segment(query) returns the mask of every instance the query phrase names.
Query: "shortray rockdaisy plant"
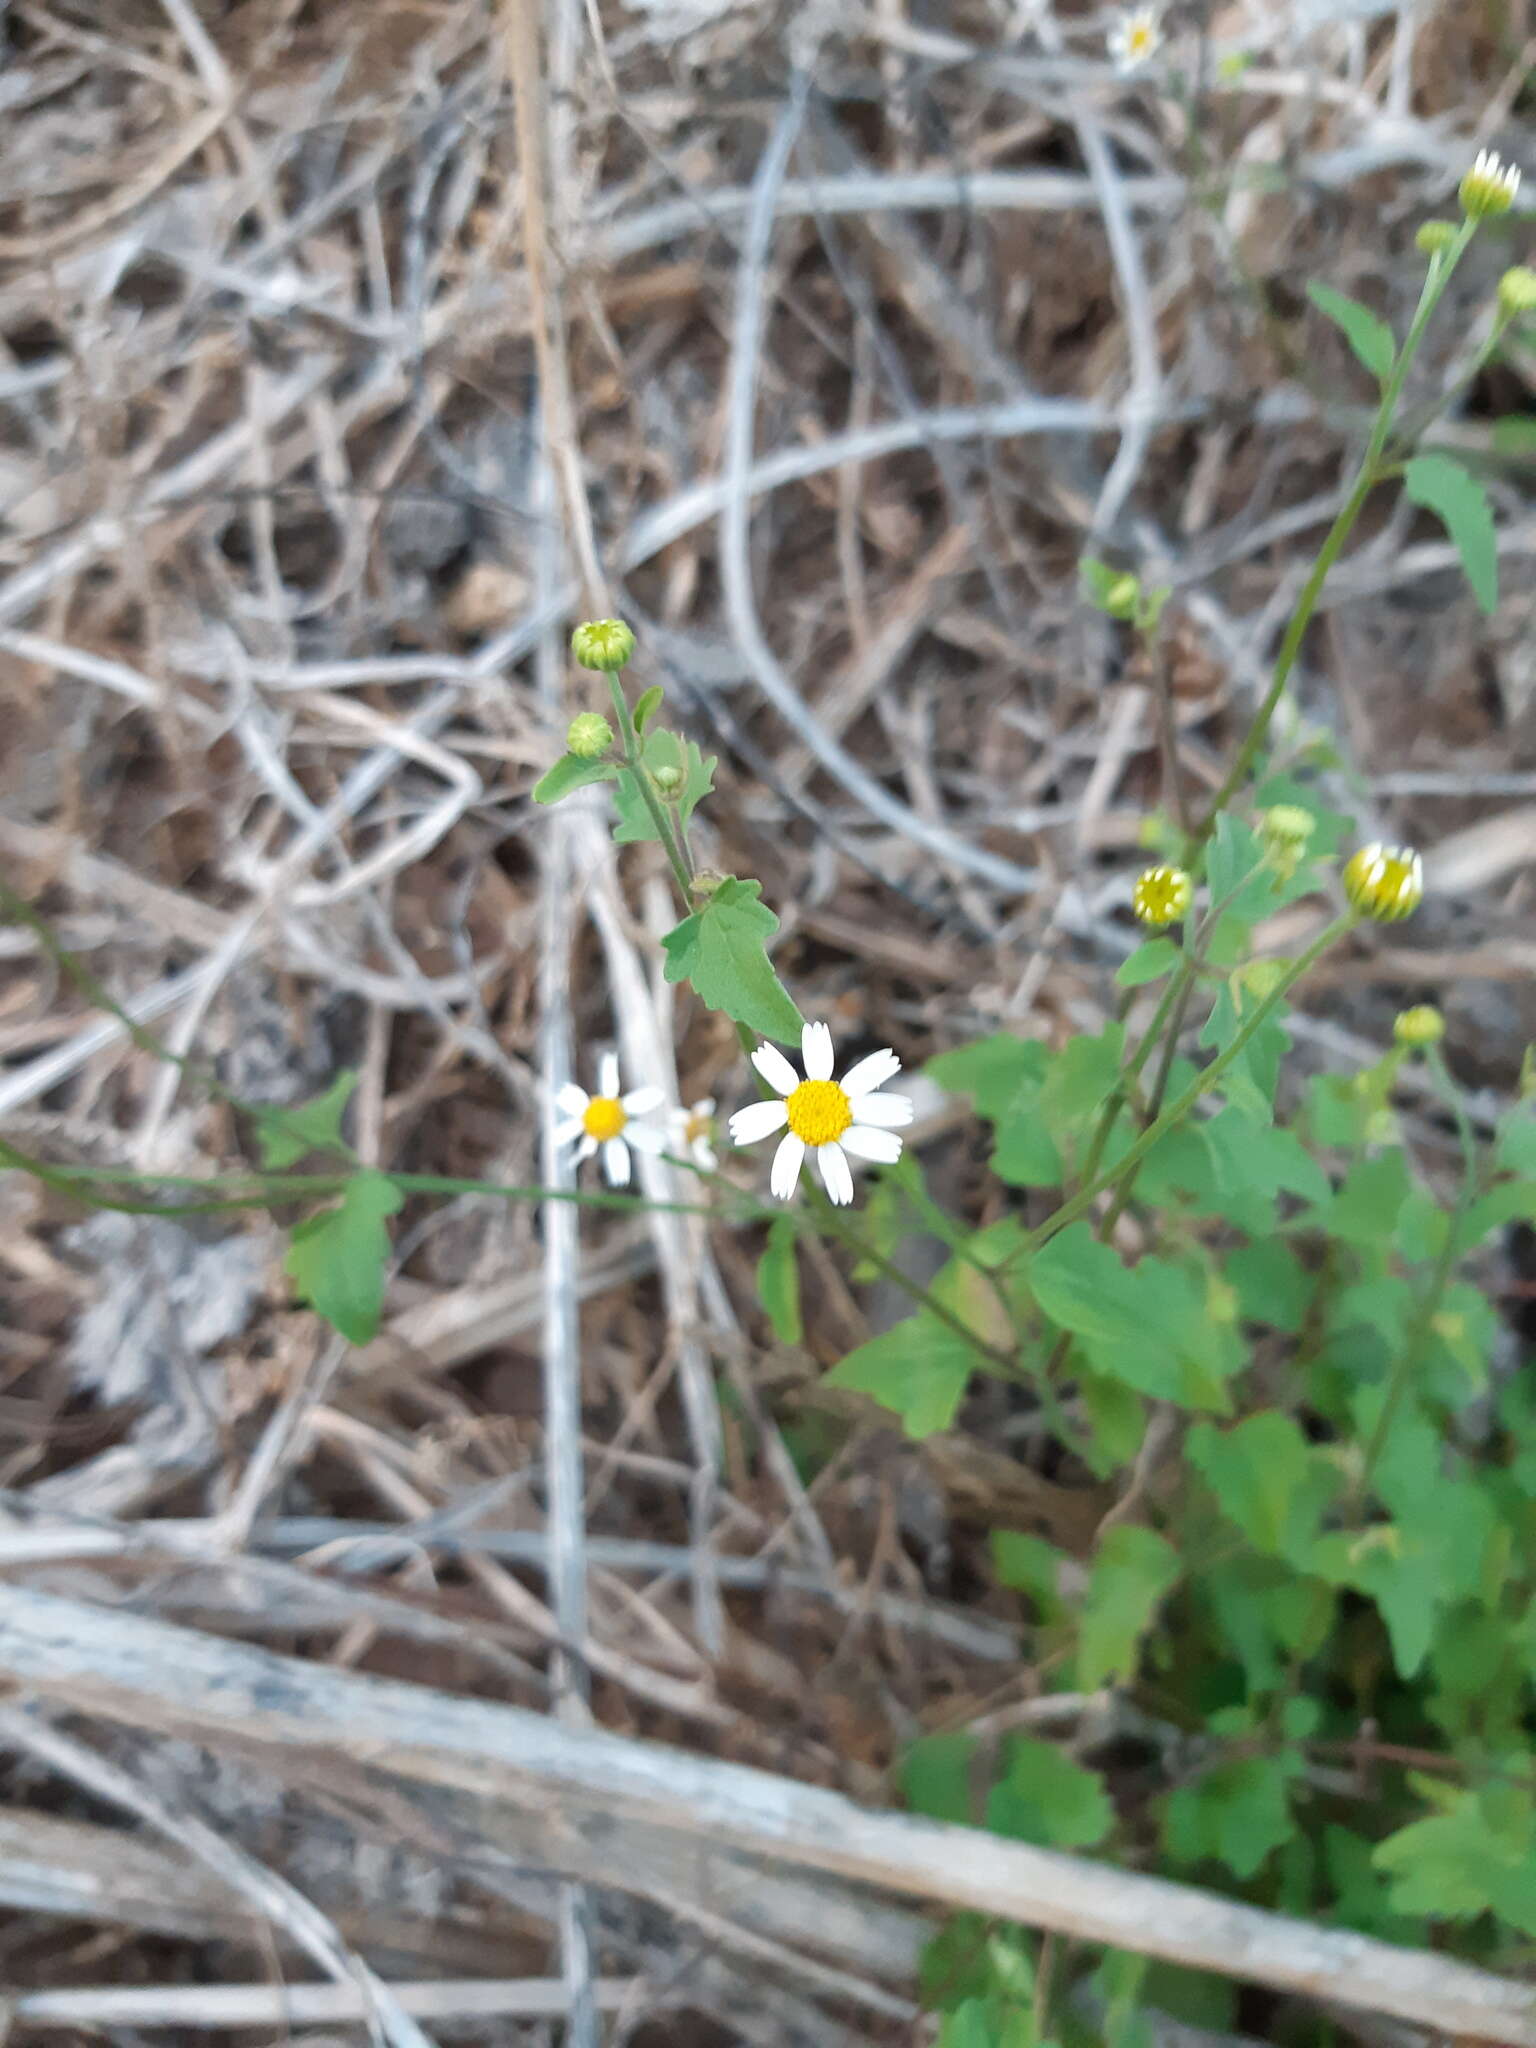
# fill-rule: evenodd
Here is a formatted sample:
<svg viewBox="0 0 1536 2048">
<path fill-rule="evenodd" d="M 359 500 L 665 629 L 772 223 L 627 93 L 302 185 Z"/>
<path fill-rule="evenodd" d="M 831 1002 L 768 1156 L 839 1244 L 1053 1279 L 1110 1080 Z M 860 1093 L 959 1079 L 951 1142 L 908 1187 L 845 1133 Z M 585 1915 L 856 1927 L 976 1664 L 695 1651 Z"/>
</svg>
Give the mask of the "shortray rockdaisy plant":
<svg viewBox="0 0 1536 2048">
<path fill-rule="evenodd" d="M 618 1058 L 611 1052 L 603 1055 L 599 1065 L 599 1092 L 593 1096 L 572 1081 L 560 1087 L 555 1099 L 564 1120 L 555 1127 L 555 1142 L 561 1146 L 574 1145 L 578 1165 L 601 1150 L 604 1175 L 613 1187 L 627 1186 L 631 1177 L 631 1147 L 658 1154 L 665 1147 L 664 1133 L 639 1121 L 659 1108 L 664 1098 L 660 1087 L 642 1087 L 620 1095 Z"/>
<path fill-rule="evenodd" d="M 704 1172 L 713 1171 L 718 1163 L 714 1144 L 716 1101 L 715 1097 L 704 1097 L 688 1108 L 677 1108 L 671 1114 L 674 1142 L 679 1154 Z"/>
<path fill-rule="evenodd" d="M 1163 42 L 1160 12 L 1155 6 L 1141 5 L 1125 9 L 1111 27 L 1107 40 L 1109 54 L 1118 72 L 1124 75 L 1135 71 L 1154 57 Z"/>
<path fill-rule="evenodd" d="M 751 1056 L 755 1068 L 780 1099 L 750 1104 L 730 1117 L 730 1135 L 737 1146 L 751 1144 L 785 1130 L 771 1166 L 770 1185 L 774 1197 L 787 1201 L 794 1195 L 807 1149 L 814 1152 L 826 1193 L 836 1206 L 853 1202 L 853 1184 L 848 1155 L 880 1164 L 894 1164 L 900 1156 L 903 1142 L 894 1132 L 913 1121 L 911 1098 L 880 1091 L 901 1070 L 897 1054 L 885 1048 L 856 1062 L 839 1082 L 833 1079 L 834 1049 L 830 1030 L 823 1022 L 805 1025 L 802 1038 L 803 1080 L 785 1054 L 766 1040 Z"/>
</svg>

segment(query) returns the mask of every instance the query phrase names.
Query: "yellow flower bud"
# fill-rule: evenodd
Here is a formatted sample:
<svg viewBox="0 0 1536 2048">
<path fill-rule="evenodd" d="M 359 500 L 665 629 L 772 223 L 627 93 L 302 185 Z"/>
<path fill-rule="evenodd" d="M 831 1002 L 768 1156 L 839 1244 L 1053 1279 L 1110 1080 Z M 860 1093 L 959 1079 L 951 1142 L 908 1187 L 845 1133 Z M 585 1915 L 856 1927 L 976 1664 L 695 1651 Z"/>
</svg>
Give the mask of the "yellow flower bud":
<svg viewBox="0 0 1536 2048">
<path fill-rule="evenodd" d="M 1346 864 L 1342 877 L 1344 892 L 1351 905 L 1376 922 L 1394 922 L 1407 918 L 1418 908 L 1423 896 L 1422 860 L 1416 850 L 1373 843 L 1359 849 Z"/>
<path fill-rule="evenodd" d="M 576 661 L 583 667 L 594 671 L 614 672 L 622 669 L 632 657 L 637 643 L 632 629 L 621 619 L 605 619 L 585 622 L 576 627 L 571 637 L 571 650 Z"/>
<path fill-rule="evenodd" d="M 1422 1049 L 1435 1045 L 1444 1037 L 1446 1028 L 1445 1020 L 1439 1009 L 1432 1005 L 1423 1004 L 1411 1007 L 1399 1013 L 1394 1020 L 1393 1033 L 1396 1042 L 1405 1048 Z"/>
<path fill-rule="evenodd" d="M 1497 290 L 1497 302 L 1500 313 L 1509 320 L 1536 311 L 1536 270 L 1525 266 L 1517 266 L 1506 270 L 1500 278 Z"/>
<path fill-rule="evenodd" d="M 1457 231 L 1453 222 L 1437 219 L 1424 222 L 1417 231 L 1415 239 L 1417 248 L 1425 255 L 1432 257 L 1445 253 L 1454 241 Z"/>
<path fill-rule="evenodd" d="M 1464 215 L 1475 220 L 1501 215 L 1511 208 L 1519 186 L 1521 173 L 1518 167 L 1504 164 L 1495 152 L 1483 149 L 1460 181 L 1459 196 Z"/>
<path fill-rule="evenodd" d="M 1187 871 L 1171 865 L 1160 865 L 1145 870 L 1133 885 L 1132 908 L 1138 920 L 1149 927 L 1160 928 L 1181 920 L 1186 916 L 1193 902 L 1194 885 Z"/>
</svg>

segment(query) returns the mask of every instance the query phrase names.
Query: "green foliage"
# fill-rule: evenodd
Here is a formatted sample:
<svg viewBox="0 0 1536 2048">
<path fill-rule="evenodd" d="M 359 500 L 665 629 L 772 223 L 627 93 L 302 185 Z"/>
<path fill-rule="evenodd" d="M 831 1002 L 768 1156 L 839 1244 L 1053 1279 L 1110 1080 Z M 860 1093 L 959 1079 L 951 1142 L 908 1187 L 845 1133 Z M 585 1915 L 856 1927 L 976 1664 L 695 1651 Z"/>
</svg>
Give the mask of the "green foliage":
<svg viewBox="0 0 1536 2048">
<path fill-rule="evenodd" d="M 916 1440 L 949 1428 L 978 1360 L 977 1346 L 936 1316 L 921 1311 L 855 1349 L 825 1378 L 828 1386 L 867 1394 L 900 1417 L 906 1434 Z"/>
<path fill-rule="evenodd" d="M 621 772 L 619 764 L 611 758 L 588 759 L 571 753 L 564 753 L 536 784 L 532 792 L 533 800 L 541 805 L 548 806 L 555 804 L 582 788 L 617 778 Z"/>
<path fill-rule="evenodd" d="M 1196 1408 L 1223 1408 L 1226 1404 L 1223 1382 L 1242 1362 L 1230 1331 L 1212 1320 L 1206 1298 L 1188 1269 L 1151 1256 L 1128 1268 L 1113 1250 L 1098 1242 L 1088 1224 L 1073 1224 L 1050 1240 L 1029 1264 L 1029 1283 L 1038 1306 L 1059 1328 L 1073 1333 L 1094 1370 L 1148 1395 Z"/>
<path fill-rule="evenodd" d="M 648 687 L 636 702 L 632 714 L 636 732 L 642 736 L 645 732 L 648 724 L 664 701 L 664 690 L 660 684 Z"/>
<path fill-rule="evenodd" d="M 1319 310 L 1342 330 L 1355 356 L 1378 382 L 1384 382 L 1391 373 L 1396 354 L 1396 344 L 1391 329 L 1359 302 L 1325 284 L 1314 281 L 1308 285 L 1308 296 Z"/>
<path fill-rule="evenodd" d="M 1498 603 L 1498 561 L 1495 522 L 1486 488 L 1460 463 L 1445 454 L 1434 453 L 1413 457 L 1404 468 L 1404 487 L 1411 501 L 1433 512 L 1442 521 L 1460 556 L 1466 574 L 1480 608 L 1491 615 Z"/>
<path fill-rule="evenodd" d="M 704 758 L 696 744 L 664 729 L 647 734 L 641 752 L 644 773 L 654 777 L 658 770 L 673 772 L 680 778 L 677 788 L 667 796 L 667 807 L 674 811 L 680 823 L 686 827 L 699 802 L 711 792 L 717 757 Z M 660 835 L 635 770 L 627 766 L 619 766 L 614 800 L 617 819 L 612 835 L 618 844 L 659 841 Z"/>
<path fill-rule="evenodd" d="M 774 1219 L 769 1228 L 766 1245 L 758 1263 L 756 1276 L 759 1298 L 779 1341 L 788 1344 L 799 1344 L 802 1336 L 799 1277 L 797 1254 L 798 1228 L 793 1217 L 787 1214 Z"/>
<path fill-rule="evenodd" d="M 1093 1689 L 1111 1680 L 1126 1681 L 1134 1675 L 1143 1639 L 1164 1600 L 1182 1576 L 1180 1562 L 1172 1546 L 1153 1531 L 1133 1524 L 1122 1524 L 1110 1530 L 1099 1547 L 1081 1614 L 1077 1680 L 1084 1689 Z"/>
<path fill-rule="evenodd" d="M 404 1198 L 392 1180 L 380 1173 L 365 1169 L 348 1180 L 339 1204 L 306 1219 L 292 1229 L 285 1267 L 298 1295 L 352 1345 L 367 1344 L 376 1333 L 381 1312 L 390 1242 L 384 1219 L 399 1211 Z"/>
<path fill-rule="evenodd" d="M 325 1091 L 304 1103 L 283 1108 L 260 1106 L 254 1111 L 255 1138 L 263 1167 L 281 1172 L 312 1153 L 350 1153 L 341 1131 L 341 1120 L 359 1079 L 354 1069 L 342 1069 Z"/>
<path fill-rule="evenodd" d="M 1181 955 L 1178 945 L 1167 937 L 1159 936 L 1146 940 L 1122 963 L 1115 976 L 1116 982 L 1123 988 L 1136 988 L 1165 977 L 1178 965 Z"/>
<path fill-rule="evenodd" d="M 727 877 L 696 911 L 663 937 L 668 982 L 689 981 L 704 1003 L 769 1038 L 793 1043 L 803 1026 L 800 1014 L 769 961 L 765 945 L 778 929 L 778 918 L 760 900 L 760 882 Z"/>
<path fill-rule="evenodd" d="M 1099 1845 L 1113 1826 L 1114 1812 L 1099 1773 L 1074 1763 L 1051 1744 L 1015 1736 L 1009 1743 L 1006 1768 L 989 1795 L 985 1822 L 993 1833 L 1049 1847 L 1084 1848 Z"/>
<path fill-rule="evenodd" d="M 1188 1866 L 1210 1860 L 1223 1864 L 1239 1880 L 1250 1880 L 1291 1836 L 1290 1786 L 1299 1766 L 1295 1756 L 1284 1752 L 1276 1755 L 1240 1757 L 1224 1761 L 1174 1791 L 1167 1801 L 1164 1817 L 1164 1842 L 1170 1856 Z"/>
</svg>

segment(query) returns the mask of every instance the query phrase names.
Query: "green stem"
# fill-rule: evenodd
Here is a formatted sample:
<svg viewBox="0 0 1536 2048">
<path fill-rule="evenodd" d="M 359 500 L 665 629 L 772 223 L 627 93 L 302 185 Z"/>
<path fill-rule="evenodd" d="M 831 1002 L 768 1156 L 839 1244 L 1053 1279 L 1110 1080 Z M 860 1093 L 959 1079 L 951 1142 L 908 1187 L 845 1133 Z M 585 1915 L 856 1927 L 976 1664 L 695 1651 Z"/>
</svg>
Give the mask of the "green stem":
<svg viewBox="0 0 1536 2048">
<path fill-rule="evenodd" d="M 610 692 L 621 735 L 625 765 L 631 770 L 668 861 L 686 914 L 693 910 L 691 889 L 692 875 L 685 844 L 674 831 L 674 819 L 662 802 L 643 763 L 639 739 L 618 672 L 609 672 Z"/>
<path fill-rule="evenodd" d="M 1331 923 L 1289 970 L 1271 993 L 1260 1001 L 1229 1044 L 1196 1077 L 1189 1087 L 1145 1128 L 1114 1167 L 1081 1189 L 1026 1238 L 1026 1250 L 1034 1251 L 1088 1211 L 1100 1194 L 1143 1160 L 1161 1138 L 1181 1122 L 1240 1055 L 1289 991 L 1339 939 L 1352 930 L 1362 914 L 1353 908 Z"/>
<path fill-rule="evenodd" d="M 1326 579 L 1335 565 L 1373 488 L 1381 479 L 1381 465 L 1404 384 L 1428 322 L 1477 226 L 1467 219 L 1443 258 L 1432 259 L 1411 326 L 1386 382 L 1371 433 L 1352 490 L 1330 528 L 1304 586 L 1279 650 L 1270 687 L 1227 775 L 1202 822 L 1186 844 L 1183 861 L 1186 866 L 1214 828 L 1215 820 L 1247 780 L 1296 662 Z"/>
</svg>

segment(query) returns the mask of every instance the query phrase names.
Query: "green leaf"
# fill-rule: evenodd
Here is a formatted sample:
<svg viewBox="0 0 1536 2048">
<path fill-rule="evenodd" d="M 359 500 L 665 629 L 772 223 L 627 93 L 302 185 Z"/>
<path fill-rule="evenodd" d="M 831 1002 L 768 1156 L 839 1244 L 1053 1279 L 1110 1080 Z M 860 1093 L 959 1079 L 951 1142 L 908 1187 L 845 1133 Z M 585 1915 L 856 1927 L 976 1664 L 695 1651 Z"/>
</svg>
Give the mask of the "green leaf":
<svg viewBox="0 0 1536 2048">
<path fill-rule="evenodd" d="M 1054 1745 L 1016 1736 L 1009 1744 L 1007 1769 L 988 1797 L 985 1823 L 993 1833 L 1047 1847 L 1082 1848 L 1097 1846 L 1112 1829 L 1115 1815 L 1100 1774 L 1077 1764 Z"/>
<path fill-rule="evenodd" d="M 1254 1877 L 1272 1853 L 1290 1839 L 1293 1829 L 1289 1806 L 1288 1784 L 1298 1771 L 1297 1759 L 1284 1753 L 1273 1756 L 1247 1757 L 1222 1763 L 1171 1794 L 1164 1810 L 1164 1841 L 1170 1855 L 1186 1865 L 1212 1859 L 1221 1863 L 1242 1881 Z"/>
<path fill-rule="evenodd" d="M 765 950 L 766 942 L 778 930 L 779 920 L 760 900 L 760 882 L 727 878 L 698 910 L 663 937 L 668 983 L 688 980 L 704 1003 L 767 1037 L 790 1043 L 798 1039 L 803 1026 L 800 1013 L 775 973 Z"/>
<path fill-rule="evenodd" d="M 1162 978 L 1177 966 L 1182 956 L 1179 946 L 1166 937 L 1154 937 L 1144 942 L 1122 963 L 1115 976 L 1118 985 L 1129 988 L 1141 986 Z"/>
<path fill-rule="evenodd" d="M 1222 1095 L 1256 1125 L 1266 1125 L 1273 1121 L 1273 1107 L 1281 1063 L 1291 1040 L 1282 1022 L 1282 1010 L 1275 1010 L 1252 1037 L 1215 1085 Z M 1244 1026 L 1247 1008 L 1259 1000 L 1249 993 L 1240 1004 L 1230 982 L 1222 986 L 1198 1041 L 1204 1047 L 1219 1052 L 1226 1050 Z"/>
<path fill-rule="evenodd" d="M 1064 1609 L 1063 1567 L 1069 1563 L 1065 1554 L 1042 1538 L 1022 1531 L 996 1530 L 990 1535 L 994 1567 L 1001 1583 L 1011 1589 L 1025 1593 L 1034 1603 L 1043 1620 L 1055 1619 Z"/>
<path fill-rule="evenodd" d="M 634 706 L 632 717 L 636 733 L 642 736 L 648 723 L 664 701 L 664 691 L 662 685 L 652 685 L 645 690 Z"/>
<path fill-rule="evenodd" d="M 1243 1318 L 1293 1334 L 1300 1333 L 1315 1283 L 1290 1248 L 1277 1239 L 1267 1238 L 1233 1250 L 1226 1262 L 1226 1277 L 1237 1292 Z"/>
<path fill-rule="evenodd" d="M 308 1218 L 293 1228 L 284 1267 L 300 1297 L 353 1345 L 364 1345 L 375 1336 L 381 1312 L 390 1242 L 384 1219 L 400 1210 L 404 1197 L 392 1180 L 370 1168 L 349 1179 L 338 1205 Z"/>
<path fill-rule="evenodd" d="M 617 777 L 621 772 L 619 764 L 611 758 L 588 759 L 566 752 L 541 778 L 532 791 L 533 800 L 542 805 L 553 805 L 581 788 Z"/>
<path fill-rule="evenodd" d="M 1205 1297 L 1183 1269 L 1150 1255 L 1129 1269 L 1111 1247 L 1099 1243 L 1085 1221 L 1059 1232 L 1030 1262 L 1028 1279 L 1037 1304 L 1054 1323 L 1078 1337 L 1093 1368 L 1147 1395 L 1193 1407 L 1224 1408 L 1221 1381 L 1242 1362 L 1239 1353 L 1212 1322 Z"/>
<path fill-rule="evenodd" d="M 1250 923 L 1275 906 L 1278 876 L 1265 862 L 1265 848 L 1255 832 L 1227 810 L 1218 815 L 1214 836 L 1206 852 L 1206 878 L 1213 906 L 1225 902 L 1224 918 Z"/>
<path fill-rule="evenodd" d="M 1451 1794 L 1447 1811 L 1404 1827 L 1377 1846 L 1373 1861 L 1391 1880 L 1391 1904 L 1399 1913 L 1422 1913 L 1436 1919 L 1476 1916 L 1490 1910 L 1527 1935 L 1536 1936 L 1536 1810 L 1529 1795 L 1507 1785 Z M 1525 1759 L 1514 1759 L 1517 1776 Z"/>
<path fill-rule="evenodd" d="M 1008 1109 L 1021 1083 L 1028 1079 L 1038 1085 L 1043 1079 L 1050 1057 L 1044 1042 L 1001 1032 L 935 1056 L 926 1062 L 924 1072 L 947 1092 L 971 1096 L 978 1114 L 993 1123 Z"/>
<path fill-rule="evenodd" d="M 1109 1680 L 1128 1680 L 1135 1674 L 1142 1637 L 1151 1624 L 1161 1602 L 1180 1579 L 1182 1568 L 1176 1551 L 1155 1532 L 1135 1524 L 1119 1524 L 1110 1530 L 1099 1545 L 1082 1614 L 1078 1655 L 1078 1683 L 1085 1690 L 1095 1690 Z"/>
<path fill-rule="evenodd" d="M 975 1347 L 946 1323 L 920 1312 L 857 1348 L 826 1376 L 826 1386 L 865 1393 L 898 1415 L 908 1436 L 917 1440 L 949 1428 L 979 1357 Z"/>
<path fill-rule="evenodd" d="M 970 1771 L 976 1746 L 974 1739 L 962 1732 L 928 1734 L 917 1739 L 906 1752 L 899 1767 L 902 1790 L 908 1810 L 931 1820 L 961 1825 L 972 1824 L 974 1813 Z"/>
<path fill-rule="evenodd" d="M 1191 1430 L 1185 1454 L 1206 1479 L 1224 1511 L 1261 1553 L 1282 1557 L 1304 1569 L 1321 1515 L 1338 1489 L 1338 1471 L 1324 1462 L 1289 1416 L 1277 1411 L 1260 1411 L 1225 1432 L 1203 1422 Z"/>
<path fill-rule="evenodd" d="M 788 1344 L 798 1344 L 802 1337 L 799 1278 L 797 1258 L 797 1229 L 793 1216 L 786 1214 L 775 1219 L 769 1229 L 766 1246 L 758 1262 L 756 1276 L 759 1298 L 779 1341 Z"/>
<path fill-rule="evenodd" d="M 1086 1118 L 1098 1111 L 1119 1080 L 1126 1031 L 1122 1022 L 1114 1021 L 1096 1036 L 1075 1035 L 1050 1059 L 1040 1097 L 1040 1110 L 1057 1141 L 1081 1139 Z"/>
<path fill-rule="evenodd" d="M 1092 603 L 1102 610 L 1106 606 L 1111 592 L 1123 580 L 1124 572 L 1113 568 L 1098 558 L 1086 556 L 1080 561 L 1079 568 L 1084 591 Z"/>
<path fill-rule="evenodd" d="M 1442 454 L 1427 454 L 1411 458 L 1404 470 L 1404 486 L 1411 501 L 1435 513 L 1445 526 L 1457 550 L 1479 606 L 1486 614 L 1495 611 L 1498 599 L 1498 566 L 1495 525 L 1490 501 L 1483 485 L 1461 464 Z"/>
<path fill-rule="evenodd" d="M 703 757 L 695 743 L 666 730 L 653 731 L 644 742 L 641 755 L 646 772 L 653 774 L 659 767 L 679 771 L 682 783 L 666 803 L 685 826 L 700 800 L 712 790 L 717 757 Z M 615 799 L 617 821 L 612 837 L 619 844 L 656 842 L 660 839 L 637 774 L 629 767 L 619 767 Z"/>
<path fill-rule="evenodd" d="M 1319 310 L 1342 330 L 1357 360 L 1380 382 L 1384 382 L 1392 370 L 1396 353 L 1396 343 L 1391 329 L 1364 305 L 1320 282 L 1308 284 L 1308 296 Z"/>
<path fill-rule="evenodd" d="M 296 1105 L 280 1108 L 261 1106 L 254 1111 L 255 1138 L 264 1168 L 281 1172 L 312 1152 L 350 1152 L 341 1132 L 341 1119 L 359 1080 L 355 1070 L 343 1069 L 322 1094 Z"/>
</svg>

